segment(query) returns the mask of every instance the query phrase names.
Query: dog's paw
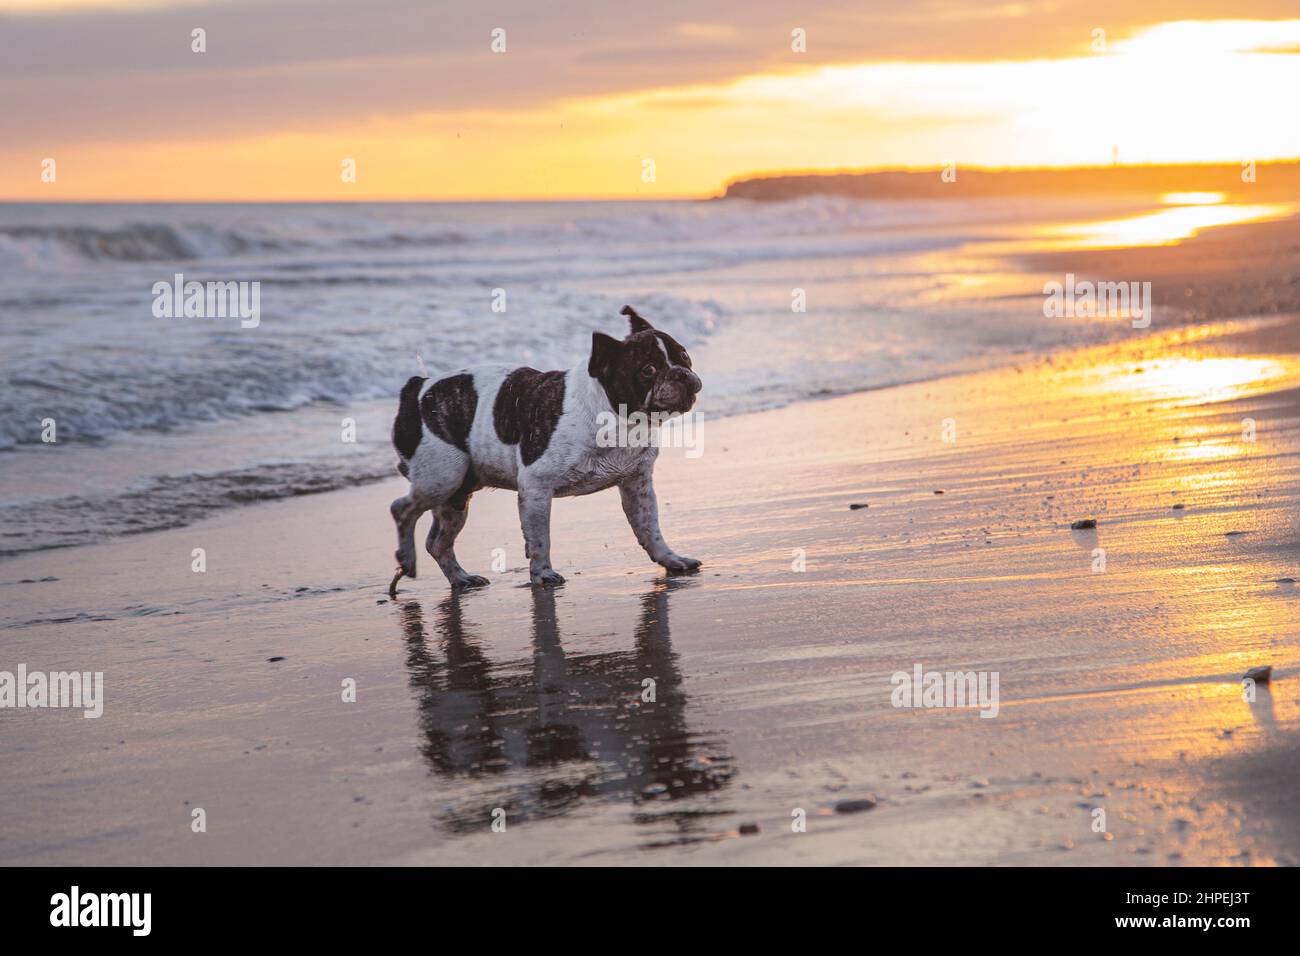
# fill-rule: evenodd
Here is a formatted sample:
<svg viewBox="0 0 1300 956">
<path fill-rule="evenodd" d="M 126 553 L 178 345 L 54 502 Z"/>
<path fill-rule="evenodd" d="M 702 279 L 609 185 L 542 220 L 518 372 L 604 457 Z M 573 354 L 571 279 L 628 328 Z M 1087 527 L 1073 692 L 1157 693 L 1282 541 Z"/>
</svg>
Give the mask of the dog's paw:
<svg viewBox="0 0 1300 956">
<path fill-rule="evenodd" d="M 657 562 L 671 573 L 690 573 L 698 570 L 702 564 L 699 560 L 678 555 L 671 554 Z"/>
<path fill-rule="evenodd" d="M 539 572 L 533 573 L 530 576 L 532 584 L 543 586 L 556 586 L 564 584 L 565 580 L 562 575 L 552 569 L 547 568 Z"/>
<path fill-rule="evenodd" d="M 415 554 L 405 553 L 399 549 L 395 554 L 395 558 L 403 575 L 410 578 L 417 578 Z"/>
<path fill-rule="evenodd" d="M 451 586 L 455 589 L 470 589 L 482 587 L 489 585 L 490 581 L 486 577 L 465 573 L 451 582 Z"/>
</svg>

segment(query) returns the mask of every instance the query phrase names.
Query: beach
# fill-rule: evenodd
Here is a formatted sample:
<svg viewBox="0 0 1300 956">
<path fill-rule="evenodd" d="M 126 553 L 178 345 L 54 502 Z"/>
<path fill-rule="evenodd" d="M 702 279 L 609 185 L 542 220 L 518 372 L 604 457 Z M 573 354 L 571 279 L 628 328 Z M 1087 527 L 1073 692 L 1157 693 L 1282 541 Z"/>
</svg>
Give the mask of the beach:
<svg viewBox="0 0 1300 956">
<path fill-rule="evenodd" d="M 1300 324 L 1295 313 L 1297 226 L 1290 220 L 1214 230 L 1176 247 L 1068 254 L 1072 271 L 1154 277 L 1159 306 L 1178 288 L 1191 319 L 1124 330 L 1101 343 L 1049 349 L 941 377 L 705 418 L 702 455 L 664 448 L 656 471 L 664 534 L 675 549 L 705 562 L 699 574 L 670 578 L 644 559 L 611 492 L 555 503 L 552 556 L 568 583 L 554 591 L 529 587 L 513 493 L 476 494 L 457 554 L 492 586 L 454 595 L 421 548 L 419 576 L 388 597 L 394 542 L 387 506 L 406 487 L 399 477 L 215 511 L 191 524 L 12 556 L 0 563 L 5 660 L 34 670 L 104 672 L 104 716 L 85 720 L 77 710 L 0 711 L 0 862 L 7 864 L 404 864 L 1294 865 L 1300 862 L 1300 819 L 1294 799 L 1300 742 L 1300 590 Z M 997 707 L 896 706 L 897 675 L 923 671 L 997 675 Z M 995 301 L 1004 310 L 1041 310 L 1040 275 L 1063 272 L 1062 263 L 1034 256 L 1018 296 Z M 1248 700 L 1240 678 L 1264 664 L 1274 669 Z M 370 431 L 378 449 L 385 423 L 377 410 Z M 1202 251 L 1231 229 L 1240 241 Z"/>
</svg>

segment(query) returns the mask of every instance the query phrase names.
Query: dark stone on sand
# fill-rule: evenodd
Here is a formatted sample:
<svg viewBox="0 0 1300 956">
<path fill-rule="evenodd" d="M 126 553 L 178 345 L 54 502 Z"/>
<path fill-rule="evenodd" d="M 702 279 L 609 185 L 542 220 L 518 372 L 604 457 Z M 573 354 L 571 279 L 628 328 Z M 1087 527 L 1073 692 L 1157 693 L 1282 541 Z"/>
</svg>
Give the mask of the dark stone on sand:
<svg viewBox="0 0 1300 956">
<path fill-rule="evenodd" d="M 942 490 L 934 490 L 933 494 L 938 495 L 943 495 L 945 492 Z"/>
<path fill-rule="evenodd" d="M 1244 679 L 1249 679 L 1257 683 L 1266 683 L 1270 682 L 1273 669 L 1271 665 L 1265 665 L 1249 669 L 1244 676 Z"/>
<path fill-rule="evenodd" d="M 864 509 L 869 507 L 869 505 L 865 503 L 853 503 L 849 505 L 850 510 L 855 510 Z"/>
<path fill-rule="evenodd" d="M 1094 529 L 1097 527 L 1097 523 L 1096 519 L 1081 519 L 1073 522 L 1070 526 L 1072 530 L 1081 530 Z"/>
<path fill-rule="evenodd" d="M 1273 583 L 1284 584 L 1292 584 L 1296 583 L 1296 579 L 1289 577 L 1281 577 L 1283 578 L 1274 579 Z"/>
<path fill-rule="evenodd" d="M 1183 510 L 1185 507 L 1185 505 L 1181 503 L 1177 503 L 1172 506 L 1172 510 Z"/>
<path fill-rule="evenodd" d="M 875 800 L 871 798 L 860 798 L 860 799 L 840 801 L 833 806 L 836 813 L 855 813 L 874 809 L 877 805 Z"/>
<path fill-rule="evenodd" d="M 277 662 L 284 661 L 286 658 L 282 656 L 274 656 L 267 659 L 267 662 Z"/>
<path fill-rule="evenodd" d="M 745 823 L 740 825 L 739 832 L 742 835 L 757 835 L 760 831 L 760 826 L 756 823 Z"/>
</svg>

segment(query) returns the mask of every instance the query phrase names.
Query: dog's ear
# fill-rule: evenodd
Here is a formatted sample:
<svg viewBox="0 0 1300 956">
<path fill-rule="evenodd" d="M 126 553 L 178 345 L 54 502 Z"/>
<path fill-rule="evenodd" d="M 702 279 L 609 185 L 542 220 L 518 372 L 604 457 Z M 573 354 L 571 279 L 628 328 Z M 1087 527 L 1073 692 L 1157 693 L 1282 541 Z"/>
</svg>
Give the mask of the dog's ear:
<svg viewBox="0 0 1300 956">
<path fill-rule="evenodd" d="M 592 333 L 592 348 L 589 362 L 588 371 L 591 376 L 600 378 L 615 367 L 621 355 L 623 344 L 618 340 L 598 331 Z"/>
<path fill-rule="evenodd" d="M 630 326 L 631 334 L 636 334 L 640 332 L 653 329 L 653 326 L 636 312 L 630 305 L 625 305 L 620 314 L 628 316 Z"/>
</svg>

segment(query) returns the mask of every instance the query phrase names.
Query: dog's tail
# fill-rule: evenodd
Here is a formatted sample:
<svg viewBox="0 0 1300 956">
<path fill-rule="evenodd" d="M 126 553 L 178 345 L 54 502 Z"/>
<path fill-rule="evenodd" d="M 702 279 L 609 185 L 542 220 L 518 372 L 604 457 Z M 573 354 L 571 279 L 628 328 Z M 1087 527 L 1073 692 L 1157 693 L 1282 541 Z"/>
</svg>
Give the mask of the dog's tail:
<svg viewBox="0 0 1300 956">
<path fill-rule="evenodd" d="M 403 387 L 400 394 L 398 411 L 393 423 L 392 436 L 393 444 L 400 457 L 397 468 L 404 477 L 409 477 L 408 461 L 414 454 L 419 445 L 422 435 L 422 426 L 419 405 L 419 393 L 427 378 L 420 376 L 412 376 Z"/>
</svg>

